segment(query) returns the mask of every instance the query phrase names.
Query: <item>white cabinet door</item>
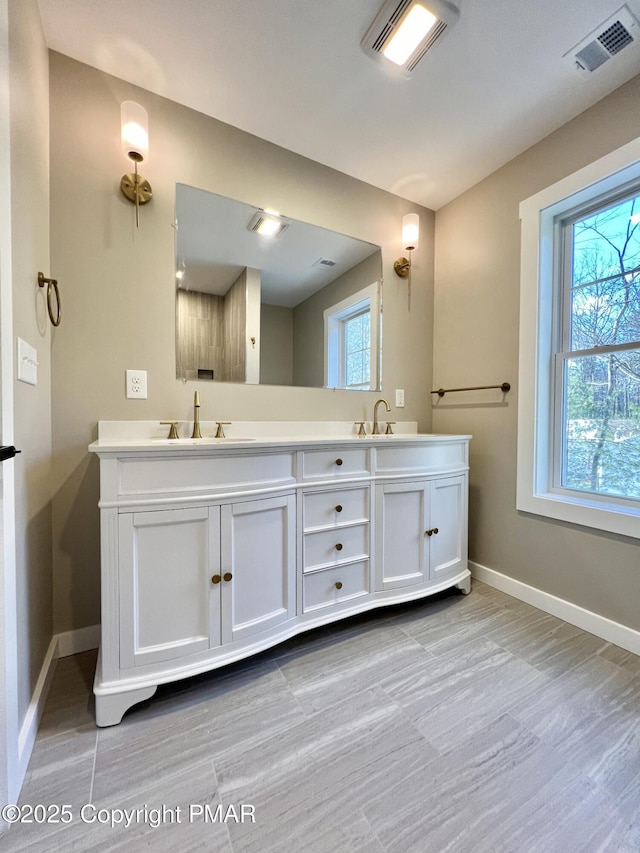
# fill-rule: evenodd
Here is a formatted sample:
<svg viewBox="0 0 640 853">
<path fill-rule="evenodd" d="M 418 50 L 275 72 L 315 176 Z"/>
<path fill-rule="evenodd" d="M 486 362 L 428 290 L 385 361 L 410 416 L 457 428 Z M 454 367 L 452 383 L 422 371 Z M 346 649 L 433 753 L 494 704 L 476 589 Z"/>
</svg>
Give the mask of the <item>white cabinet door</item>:
<svg viewBox="0 0 640 853">
<path fill-rule="evenodd" d="M 435 583 L 459 572 L 465 566 L 467 542 L 466 534 L 467 498 L 466 475 L 425 481 L 410 481 L 384 484 L 376 486 L 376 589 L 381 590 L 405 587 L 431 582 Z"/>
<path fill-rule="evenodd" d="M 435 480 L 430 483 L 430 514 L 428 530 L 435 531 L 428 537 L 430 554 L 431 577 L 436 581 L 455 574 L 466 567 L 467 547 L 467 484 L 466 475 Z"/>
<path fill-rule="evenodd" d="M 220 511 L 218 507 L 197 508 L 123 513 L 119 518 L 120 667 L 126 668 L 172 660 L 217 647 L 221 642 L 220 609 L 220 586 L 211 583 L 211 576 L 219 564 Z"/>
<path fill-rule="evenodd" d="M 429 568 L 427 554 L 427 539 L 425 532 L 427 528 L 428 498 L 424 481 L 407 481 L 376 486 L 376 544 L 375 553 L 376 575 L 376 589 L 381 590 L 417 585 L 429 579 Z"/>
<path fill-rule="evenodd" d="M 279 497 L 229 504 L 221 507 L 222 560 L 221 565 L 222 620 L 223 642 L 237 641 L 268 630 L 295 617 L 295 498 L 292 494 Z"/>
</svg>

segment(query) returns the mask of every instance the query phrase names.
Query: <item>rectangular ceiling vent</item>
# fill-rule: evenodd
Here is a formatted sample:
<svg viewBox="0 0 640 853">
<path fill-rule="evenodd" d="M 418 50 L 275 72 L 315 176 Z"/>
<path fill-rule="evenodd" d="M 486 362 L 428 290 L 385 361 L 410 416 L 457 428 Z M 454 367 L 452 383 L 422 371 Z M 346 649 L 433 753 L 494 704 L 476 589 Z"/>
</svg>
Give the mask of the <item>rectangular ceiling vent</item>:
<svg viewBox="0 0 640 853">
<path fill-rule="evenodd" d="M 410 75 L 425 55 L 457 21 L 460 12 L 447 0 L 387 0 L 371 25 L 361 42 L 361 46 L 366 54 L 387 64 L 392 63 L 406 75 Z M 393 38 L 402 40 L 404 35 L 402 30 L 417 33 L 415 43 L 409 45 L 404 53 L 402 47 L 392 46 Z"/>
<path fill-rule="evenodd" d="M 571 50 L 563 58 L 571 62 L 574 68 L 579 71 L 591 73 L 632 44 L 636 50 L 640 47 L 640 28 L 637 20 L 625 5 Z"/>
</svg>

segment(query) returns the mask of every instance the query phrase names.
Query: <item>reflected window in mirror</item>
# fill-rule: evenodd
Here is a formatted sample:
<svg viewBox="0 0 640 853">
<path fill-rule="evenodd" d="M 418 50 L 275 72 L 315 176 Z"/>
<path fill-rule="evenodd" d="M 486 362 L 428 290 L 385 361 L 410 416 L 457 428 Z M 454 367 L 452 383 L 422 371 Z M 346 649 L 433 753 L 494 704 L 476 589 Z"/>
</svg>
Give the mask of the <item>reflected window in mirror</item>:
<svg viewBox="0 0 640 853">
<path fill-rule="evenodd" d="M 376 390 L 379 371 L 378 323 L 379 307 L 379 286 L 375 283 L 325 310 L 324 314 L 325 340 L 325 387 L 354 390 Z"/>
</svg>

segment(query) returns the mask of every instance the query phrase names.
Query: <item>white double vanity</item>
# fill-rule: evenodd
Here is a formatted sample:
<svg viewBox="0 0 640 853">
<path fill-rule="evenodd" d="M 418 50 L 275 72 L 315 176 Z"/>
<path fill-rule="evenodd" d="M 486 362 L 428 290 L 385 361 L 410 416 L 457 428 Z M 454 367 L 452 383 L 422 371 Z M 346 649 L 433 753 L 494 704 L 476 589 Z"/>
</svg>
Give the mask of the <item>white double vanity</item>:
<svg viewBox="0 0 640 853">
<path fill-rule="evenodd" d="M 226 438 L 166 439 L 167 429 L 156 422 L 100 422 L 98 440 L 88 448 L 100 458 L 102 638 L 94 688 L 98 726 L 116 725 L 130 706 L 153 695 L 159 684 L 205 672 L 261 651 L 303 631 L 374 608 L 427 596 L 452 586 L 468 593 L 467 544 L 468 436 L 403 434 L 357 437 L 353 424 L 268 423 L 232 424 Z M 202 434 L 214 434 L 216 425 L 202 424 Z"/>
</svg>

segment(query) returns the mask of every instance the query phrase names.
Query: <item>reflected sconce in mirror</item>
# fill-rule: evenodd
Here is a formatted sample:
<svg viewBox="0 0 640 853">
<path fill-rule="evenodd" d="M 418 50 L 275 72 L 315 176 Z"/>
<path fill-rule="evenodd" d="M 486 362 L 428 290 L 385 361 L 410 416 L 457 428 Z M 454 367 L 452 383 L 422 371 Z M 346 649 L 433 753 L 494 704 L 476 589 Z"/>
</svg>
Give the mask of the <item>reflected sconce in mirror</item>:
<svg viewBox="0 0 640 853">
<path fill-rule="evenodd" d="M 411 268 L 411 253 L 417 248 L 419 240 L 419 218 L 418 214 L 408 214 L 403 217 L 402 224 L 402 242 L 405 249 L 409 254 L 409 258 L 403 257 L 398 258 L 394 264 L 394 270 L 398 276 L 405 278 L 409 276 Z"/>
<path fill-rule="evenodd" d="M 148 125 L 148 116 L 146 110 L 136 102 L 126 101 L 121 104 L 121 141 L 123 153 L 134 163 L 134 172 L 125 174 L 121 180 L 120 187 L 123 194 L 128 200 L 135 204 L 136 227 L 139 227 L 139 206 L 148 203 L 152 197 L 152 189 L 148 181 L 138 174 L 138 164 L 148 159 L 149 146 Z"/>
</svg>

